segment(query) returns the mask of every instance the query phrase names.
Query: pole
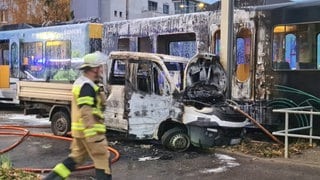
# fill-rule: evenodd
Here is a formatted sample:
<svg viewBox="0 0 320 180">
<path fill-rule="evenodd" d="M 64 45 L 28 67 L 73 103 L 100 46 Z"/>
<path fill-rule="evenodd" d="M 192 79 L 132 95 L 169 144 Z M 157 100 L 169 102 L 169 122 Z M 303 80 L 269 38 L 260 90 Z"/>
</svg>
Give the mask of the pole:
<svg viewBox="0 0 320 180">
<path fill-rule="evenodd" d="M 220 59 L 222 64 L 226 71 L 228 76 L 228 85 L 229 89 L 226 96 L 229 99 L 231 99 L 231 90 L 232 82 L 231 84 L 232 73 L 233 45 L 233 4 L 234 4 L 233 0 L 221 0 L 221 51 L 221 55 Z"/>
</svg>

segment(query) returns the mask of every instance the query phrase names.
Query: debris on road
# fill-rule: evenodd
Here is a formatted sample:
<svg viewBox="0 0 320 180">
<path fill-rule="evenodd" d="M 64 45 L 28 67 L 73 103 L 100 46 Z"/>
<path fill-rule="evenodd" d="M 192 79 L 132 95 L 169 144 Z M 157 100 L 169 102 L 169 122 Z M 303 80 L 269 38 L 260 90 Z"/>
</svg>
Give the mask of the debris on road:
<svg viewBox="0 0 320 180">
<path fill-rule="evenodd" d="M 233 152 L 238 152 L 259 157 L 272 158 L 279 157 L 283 157 L 284 155 L 284 147 L 279 144 L 263 141 L 257 141 L 249 139 L 244 139 L 241 144 L 230 146 L 225 146 L 222 148 L 229 150 Z M 314 143 L 311 147 L 309 144 L 306 140 L 297 140 L 297 142 L 289 144 L 289 152 L 291 155 L 298 154 L 302 154 L 304 150 L 312 148 L 318 146 Z"/>
</svg>

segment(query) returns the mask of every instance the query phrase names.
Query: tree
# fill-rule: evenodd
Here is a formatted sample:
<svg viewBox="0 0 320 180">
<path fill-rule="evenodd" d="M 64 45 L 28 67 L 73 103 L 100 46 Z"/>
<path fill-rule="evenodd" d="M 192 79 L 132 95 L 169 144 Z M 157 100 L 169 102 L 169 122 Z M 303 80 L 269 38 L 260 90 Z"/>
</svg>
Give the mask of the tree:
<svg viewBox="0 0 320 180">
<path fill-rule="evenodd" d="M 24 23 L 35 24 L 42 24 L 50 22 L 56 22 L 67 21 L 71 19 L 70 6 L 70 0 L 25 0 L 21 1 L 13 0 L 3 0 L 2 4 L 8 9 L 6 9 L 8 20 L 8 24 Z"/>
</svg>

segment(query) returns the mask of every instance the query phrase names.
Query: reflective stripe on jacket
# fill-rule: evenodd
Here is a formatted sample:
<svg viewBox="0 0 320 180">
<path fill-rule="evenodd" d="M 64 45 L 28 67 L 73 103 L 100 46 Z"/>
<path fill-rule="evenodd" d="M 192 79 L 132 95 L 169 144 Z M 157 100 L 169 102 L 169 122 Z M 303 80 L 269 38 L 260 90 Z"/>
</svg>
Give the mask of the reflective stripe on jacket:
<svg viewBox="0 0 320 180">
<path fill-rule="evenodd" d="M 86 137 L 91 137 L 99 133 L 104 133 L 106 132 L 106 128 L 104 124 L 104 118 L 102 110 L 101 97 L 100 93 L 99 92 L 99 87 L 92 81 L 86 77 L 85 76 L 81 76 L 74 82 L 72 92 L 73 96 L 72 103 L 72 125 L 71 123 L 72 136 L 75 137 L 81 138 Z M 95 92 L 95 97 L 88 96 L 80 97 L 79 97 L 81 89 L 85 83 L 89 83 L 94 90 Z M 89 105 L 91 108 L 91 112 L 92 114 L 94 119 L 84 119 L 81 116 L 80 108 L 78 107 L 81 105 Z"/>
</svg>

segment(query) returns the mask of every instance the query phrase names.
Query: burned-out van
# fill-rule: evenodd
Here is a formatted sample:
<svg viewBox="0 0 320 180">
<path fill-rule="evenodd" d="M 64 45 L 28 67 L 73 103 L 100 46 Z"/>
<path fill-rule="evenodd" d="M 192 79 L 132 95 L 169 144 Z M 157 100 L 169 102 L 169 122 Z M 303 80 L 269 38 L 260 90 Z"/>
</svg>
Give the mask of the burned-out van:
<svg viewBox="0 0 320 180">
<path fill-rule="evenodd" d="M 224 97 L 227 81 L 226 75 L 217 57 L 209 54 L 198 54 L 190 60 L 185 58 L 160 54 L 118 51 L 120 52 L 110 52 L 108 63 L 107 87 L 108 91 L 107 106 L 105 112 L 106 124 L 109 129 L 125 132 L 129 138 L 140 139 L 154 139 L 161 140 L 162 144 L 171 150 L 182 151 L 188 149 L 190 145 L 198 147 L 211 147 L 217 145 L 230 144 L 239 142 L 244 128 L 247 124 L 246 118 L 234 111 L 227 104 Z"/>
</svg>

